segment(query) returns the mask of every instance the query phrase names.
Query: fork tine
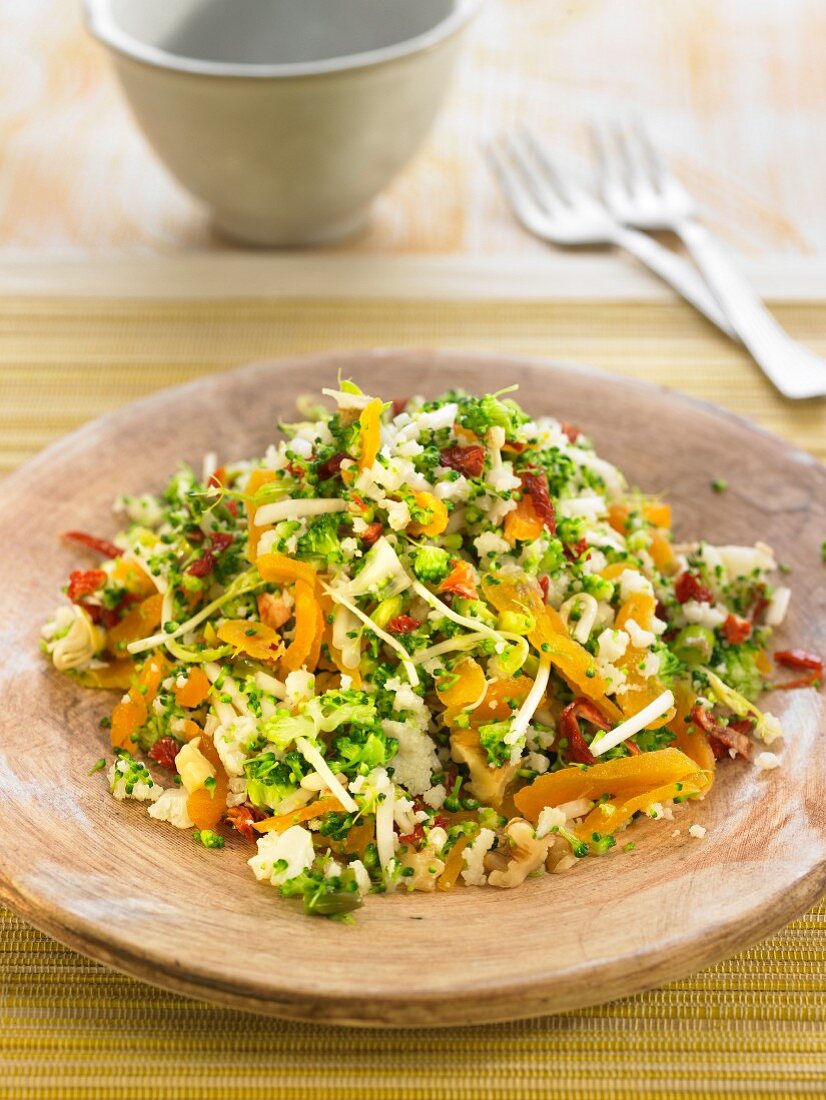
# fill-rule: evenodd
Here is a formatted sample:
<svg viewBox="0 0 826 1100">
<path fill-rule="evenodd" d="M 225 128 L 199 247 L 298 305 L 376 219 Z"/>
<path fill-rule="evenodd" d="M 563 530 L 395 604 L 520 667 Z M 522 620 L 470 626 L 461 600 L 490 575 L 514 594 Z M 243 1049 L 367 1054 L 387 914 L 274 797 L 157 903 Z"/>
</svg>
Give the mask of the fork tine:
<svg viewBox="0 0 826 1100">
<path fill-rule="evenodd" d="M 624 166 L 627 183 L 630 192 L 646 190 L 650 192 L 656 188 L 650 177 L 644 151 L 636 143 L 633 127 L 628 123 L 615 122 L 613 130 Z"/>
<path fill-rule="evenodd" d="M 632 120 L 632 129 L 642 155 L 647 163 L 650 178 L 655 188 L 659 190 L 666 174 L 665 166 L 651 139 L 649 131 L 642 117 L 638 113 Z"/>
<path fill-rule="evenodd" d="M 545 143 L 538 138 L 536 134 L 527 127 L 521 125 L 518 130 L 522 146 L 528 150 L 532 159 L 543 171 L 546 185 L 553 188 L 557 202 L 560 198 L 566 205 L 571 203 L 575 189 L 563 179 L 554 161 L 548 152 Z"/>
<path fill-rule="evenodd" d="M 533 156 L 529 143 L 522 132 L 518 131 L 507 135 L 506 141 L 510 157 L 541 208 L 551 214 L 563 205 L 564 200 L 544 174 Z"/>
<path fill-rule="evenodd" d="M 588 127 L 598 166 L 598 187 L 602 194 L 609 188 L 627 191 L 627 181 L 624 171 L 624 165 L 616 144 L 615 138 L 604 119 L 593 119 Z"/>
<path fill-rule="evenodd" d="M 522 179 L 506 158 L 502 150 L 494 141 L 487 145 L 485 151 L 489 162 L 516 217 L 530 231 L 535 232 L 536 217 L 539 212 L 536 207 L 535 199 Z"/>
</svg>

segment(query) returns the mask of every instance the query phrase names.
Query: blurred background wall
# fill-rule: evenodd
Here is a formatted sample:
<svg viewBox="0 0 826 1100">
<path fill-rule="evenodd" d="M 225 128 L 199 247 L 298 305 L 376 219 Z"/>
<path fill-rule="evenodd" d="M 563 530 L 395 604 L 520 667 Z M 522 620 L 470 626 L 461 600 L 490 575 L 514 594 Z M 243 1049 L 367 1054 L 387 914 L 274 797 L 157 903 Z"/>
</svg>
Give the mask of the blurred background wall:
<svg viewBox="0 0 826 1100">
<path fill-rule="evenodd" d="M 584 167 L 588 148 L 582 122 L 600 112 L 643 110 L 657 138 L 692 189 L 709 209 L 709 221 L 746 255 L 826 254 L 826 149 L 821 128 L 826 95 L 826 3 L 822 0 L 491 0 L 474 30 L 449 102 L 425 150 L 378 202 L 370 232 L 345 247 L 352 250 L 451 254 L 541 251 L 541 246 L 522 235 L 495 194 L 478 152 L 479 140 L 519 117 L 545 132 L 565 158 Z M 0 7 L 0 261 L 196 251 L 226 247 L 213 238 L 204 213 L 155 160 L 131 120 L 102 52 L 82 30 L 78 0 L 2 0 Z"/>
</svg>

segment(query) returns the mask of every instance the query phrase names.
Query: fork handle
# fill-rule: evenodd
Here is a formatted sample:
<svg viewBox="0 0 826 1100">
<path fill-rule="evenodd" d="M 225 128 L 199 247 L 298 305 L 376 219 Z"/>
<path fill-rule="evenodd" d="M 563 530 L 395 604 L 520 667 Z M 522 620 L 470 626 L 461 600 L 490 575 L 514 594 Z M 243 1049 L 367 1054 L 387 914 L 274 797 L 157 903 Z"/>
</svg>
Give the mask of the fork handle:
<svg viewBox="0 0 826 1100">
<path fill-rule="evenodd" d="M 681 256 L 673 252 L 645 233 L 626 227 L 618 226 L 613 237 L 613 242 L 634 256 L 666 282 L 728 336 L 737 339 L 735 332 L 717 301 L 695 269 Z"/>
<path fill-rule="evenodd" d="M 774 318 L 748 283 L 735 267 L 727 250 L 705 226 L 692 218 L 678 224 L 677 231 L 746 348 L 779 391 L 792 400 L 826 395 L 826 362 L 790 337 Z"/>
</svg>

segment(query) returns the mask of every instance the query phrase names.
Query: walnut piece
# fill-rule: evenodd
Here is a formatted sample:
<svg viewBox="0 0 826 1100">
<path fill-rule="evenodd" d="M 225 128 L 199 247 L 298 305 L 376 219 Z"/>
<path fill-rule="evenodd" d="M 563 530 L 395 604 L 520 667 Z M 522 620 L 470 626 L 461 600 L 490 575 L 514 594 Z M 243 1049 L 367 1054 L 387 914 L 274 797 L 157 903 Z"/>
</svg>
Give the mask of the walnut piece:
<svg viewBox="0 0 826 1100">
<path fill-rule="evenodd" d="M 444 861 L 439 858 L 431 847 L 427 847 L 420 851 L 409 850 L 398 859 L 403 868 L 413 868 L 413 875 L 403 876 L 399 879 L 400 885 L 410 891 L 435 892 L 437 882 L 445 867 Z"/>
<path fill-rule="evenodd" d="M 470 780 L 467 787 L 470 794 L 485 805 L 490 805 L 499 812 L 509 787 L 518 769 L 519 764 L 509 764 L 496 768 L 489 767 L 487 755 L 480 743 L 478 731 L 471 729 L 458 729 L 451 732 L 451 755 L 454 762 L 465 764 L 470 771 Z"/>
<path fill-rule="evenodd" d="M 489 872 L 487 881 L 490 885 L 502 888 L 511 888 L 521 885 L 527 876 L 540 867 L 545 862 L 552 844 L 557 838 L 552 835 L 540 839 L 536 839 L 534 827 L 523 818 L 514 818 L 508 822 L 496 850 L 485 857 L 485 867 Z"/>
</svg>

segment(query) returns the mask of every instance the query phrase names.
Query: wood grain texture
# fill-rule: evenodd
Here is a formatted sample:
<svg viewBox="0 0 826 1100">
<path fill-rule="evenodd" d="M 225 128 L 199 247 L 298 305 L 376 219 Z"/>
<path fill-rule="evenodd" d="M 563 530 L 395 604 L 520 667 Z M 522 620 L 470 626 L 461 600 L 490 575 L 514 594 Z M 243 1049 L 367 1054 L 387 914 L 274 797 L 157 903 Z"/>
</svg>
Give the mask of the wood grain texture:
<svg viewBox="0 0 826 1100">
<path fill-rule="evenodd" d="M 366 352 L 258 365 L 165 391 L 79 430 L 10 476 L 0 489 L 0 541 L 8 583 L 0 594 L 0 838 L 0 900 L 55 938 L 118 969 L 181 992 L 272 1015 L 339 1024 L 427 1026 L 481 1022 L 569 1009 L 637 992 L 733 953 L 803 912 L 826 889 L 826 754 L 821 697 L 812 691 L 790 693 L 772 701 L 789 732 L 780 771 L 763 773 L 735 765 L 724 767 L 709 799 L 678 811 L 681 838 L 673 839 L 671 823 L 634 825 L 637 853 L 589 860 L 568 875 L 539 879 L 516 891 L 461 889 L 437 899 L 422 895 L 371 898 L 353 928 L 307 918 L 248 873 L 244 841 L 233 837 L 221 853 L 195 847 L 189 835 L 147 819 L 144 805 L 114 802 L 101 775 L 86 774 L 105 744 L 97 720 L 112 703 L 54 673 L 38 654 L 38 631 L 77 556 L 57 544 L 57 533 L 71 526 L 108 532 L 111 501 L 119 493 L 158 489 L 181 457 L 196 463 L 209 448 L 223 461 L 261 452 L 298 395 L 334 381 L 338 369 L 386 395 L 414 390 L 431 395 L 454 383 L 481 390 L 518 380 L 526 408 L 577 422 L 595 436 L 600 452 L 626 469 L 632 483 L 667 494 L 675 507 L 677 536 L 704 535 L 717 542 L 767 540 L 793 569 L 795 602 L 782 640 L 821 650 L 826 642 L 819 544 L 826 526 L 826 473 L 813 459 L 711 407 L 587 370 L 514 359 L 420 352 Z M 731 485 L 723 508 L 708 487 L 709 476 L 725 472 Z M 692 821 L 710 830 L 702 843 L 684 835 Z"/>
<path fill-rule="evenodd" d="M 704 205 L 712 225 L 745 253 L 826 253 L 826 157 L 821 136 L 826 83 L 821 47 L 826 33 L 826 10 L 820 0 L 693 0 L 688 4 L 656 0 L 490 0 L 471 37 L 447 107 L 423 152 L 376 203 L 373 225 L 363 237 L 342 247 L 353 251 L 458 254 L 541 253 L 542 246 L 520 231 L 495 192 L 479 154 L 479 143 L 519 118 L 535 126 L 551 140 L 565 163 L 587 171 L 587 144 L 582 125 L 597 112 L 644 111 L 674 165 Z M 176 253 L 226 249 L 212 234 L 204 211 L 167 174 L 144 143 L 125 106 L 104 53 L 82 30 L 77 0 L 5 0 L 0 9 L 0 145 L 3 150 L 3 186 L 0 190 L 0 260 L 27 257 L 76 259 L 108 253 Z"/>
</svg>

